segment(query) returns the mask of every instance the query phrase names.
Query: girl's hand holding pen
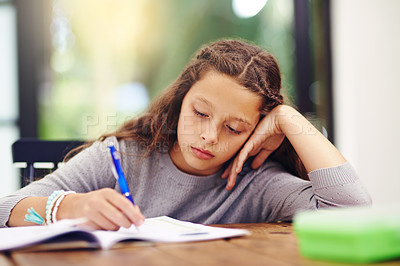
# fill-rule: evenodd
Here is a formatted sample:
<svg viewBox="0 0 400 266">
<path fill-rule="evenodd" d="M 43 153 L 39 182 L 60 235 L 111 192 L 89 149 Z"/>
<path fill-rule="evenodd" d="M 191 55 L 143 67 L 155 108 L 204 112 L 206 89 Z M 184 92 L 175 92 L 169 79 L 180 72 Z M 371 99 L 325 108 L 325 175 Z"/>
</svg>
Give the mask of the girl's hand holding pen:
<svg viewBox="0 0 400 266">
<path fill-rule="evenodd" d="M 83 194 L 75 194 L 74 197 L 67 197 L 71 202 L 68 216 L 60 218 L 73 218 L 84 217 L 88 218 L 88 222 L 85 225 L 89 226 L 94 229 L 113 230 L 117 230 L 121 227 L 129 228 L 133 224 L 138 227 L 144 222 L 145 218 L 138 207 L 134 202 L 127 183 L 120 161 L 121 157 L 119 152 L 115 148 L 113 143 L 109 143 L 108 148 L 111 170 L 119 185 L 121 192 L 120 194 L 115 190 L 110 188 L 106 188 Z"/>
<path fill-rule="evenodd" d="M 84 224 L 94 229 L 111 230 L 117 230 L 121 227 L 129 228 L 132 225 L 139 226 L 143 223 L 145 218 L 137 205 L 132 204 L 132 202 L 122 195 L 113 189 L 109 188 L 106 188 L 91 192 L 79 194 L 69 195 L 65 198 L 60 206 L 57 219 L 70 218 L 77 218 L 84 217 L 89 220 Z"/>
</svg>

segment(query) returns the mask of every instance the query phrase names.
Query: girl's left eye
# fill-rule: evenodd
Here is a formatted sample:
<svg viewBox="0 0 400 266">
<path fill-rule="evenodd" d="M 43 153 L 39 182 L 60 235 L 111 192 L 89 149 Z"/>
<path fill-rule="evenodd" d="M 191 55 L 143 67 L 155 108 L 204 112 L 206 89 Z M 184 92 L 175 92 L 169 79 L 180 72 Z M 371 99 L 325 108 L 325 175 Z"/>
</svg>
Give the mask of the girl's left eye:
<svg viewBox="0 0 400 266">
<path fill-rule="evenodd" d="M 230 132 L 231 132 L 238 135 L 242 132 L 240 131 L 238 131 L 234 129 L 228 125 L 226 125 L 226 126 Z"/>
<path fill-rule="evenodd" d="M 202 117 L 207 117 L 209 116 L 205 114 L 200 112 L 195 109 L 193 109 L 194 112 L 197 116 Z"/>
</svg>

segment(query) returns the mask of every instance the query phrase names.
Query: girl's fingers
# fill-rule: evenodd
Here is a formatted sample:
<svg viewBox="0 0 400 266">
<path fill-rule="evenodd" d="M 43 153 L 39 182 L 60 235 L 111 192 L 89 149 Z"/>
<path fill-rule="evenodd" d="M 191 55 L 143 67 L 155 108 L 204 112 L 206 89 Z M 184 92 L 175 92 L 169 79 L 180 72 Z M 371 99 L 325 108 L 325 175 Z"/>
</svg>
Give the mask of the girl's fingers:
<svg viewBox="0 0 400 266">
<path fill-rule="evenodd" d="M 237 174 L 241 172 L 244 163 L 247 159 L 249 155 L 249 153 L 253 150 L 254 146 L 254 142 L 248 141 L 236 157 L 233 162 L 231 166 L 227 184 L 226 188 L 228 191 L 232 189 L 235 184 L 236 180 Z"/>
<path fill-rule="evenodd" d="M 129 212 L 129 214 L 127 214 L 131 220 L 132 220 L 135 225 L 135 226 L 139 226 L 143 224 L 145 220 L 145 216 L 142 214 L 140 209 L 137 205 L 133 205 L 134 210 L 133 212 Z"/>
<path fill-rule="evenodd" d="M 138 206 L 135 205 L 122 195 L 113 189 L 107 188 L 87 193 L 81 200 L 82 204 L 77 204 L 80 206 L 80 210 L 76 216 L 79 217 L 86 216 L 89 220 L 89 222 L 85 224 L 96 229 L 111 230 L 117 230 L 121 227 L 129 228 L 133 224 L 140 225 L 144 222 L 144 218 Z"/>
<path fill-rule="evenodd" d="M 221 176 L 223 179 L 227 178 L 232 168 L 233 164 L 233 162 L 230 162 L 229 166 L 226 168 Z"/>
<path fill-rule="evenodd" d="M 228 177 L 226 188 L 228 191 L 232 189 L 236 182 L 237 174 L 241 172 L 244 164 L 247 159 L 251 156 L 256 156 L 253 161 L 251 167 L 255 169 L 261 166 L 273 151 L 279 146 L 282 141 L 284 136 L 279 132 L 274 132 L 270 119 L 264 120 L 258 125 L 253 133 L 243 146 L 239 153 L 234 160 L 224 172 L 221 177 L 225 178 Z M 274 141 L 273 144 L 277 143 L 276 147 L 272 149 L 265 149 L 265 145 L 268 145 L 271 138 L 279 140 L 281 141 Z M 278 138 L 274 136 L 279 135 Z"/>
<path fill-rule="evenodd" d="M 102 214 L 101 212 L 97 211 L 93 211 L 90 215 L 90 220 L 88 224 L 90 226 L 96 228 L 94 229 L 113 230 L 117 230 L 121 227 L 120 226 L 114 223 Z"/>
<path fill-rule="evenodd" d="M 265 161 L 269 156 L 272 153 L 264 149 L 262 149 L 253 160 L 251 166 L 254 169 L 256 169 L 260 167 Z"/>
<path fill-rule="evenodd" d="M 270 137 L 270 133 L 266 130 L 261 128 L 257 128 L 253 134 L 247 141 L 238 154 L 234 160 L 224 172 L 222 175 L 222 178 L 225 178 L 229 175 L 226 187 L 228 191 L 232 189 L 235 184 L 236 180 L 237 174 L 241 172 L 244 164 L 247 159 L 251 156 L 257 155 L 255 159 L 254 159 L 251 166 L 255 169 L 262 165 L 262 164 L 270 154 L 271 152 L 262 149 L 263 143 Z"/>
<path fill-rule="evenodd" d="M 80 227 L 84 229 L 93 230 L 99 230 L 101 229 L 98 225 L 93 222 L 89 220 L 89 221 L 86 222 L 82 224 L 79 224 L 78 227 Z"/>
<path fill-rule="evenodd" d="M 133 223 L 123 212 L 118 209 L 113 205 L 115 203 L 111 203 L 109 204 L 105 204 L 99 211 L 101 214 L 118 226 L 121 227 L 129 228 L 132 224 Z"/>
<path fill-rule="evenodd" d="M 272 152 L 273 151 L 268 151 L 262 148 L 266 144 L 267 140 L 271 138 L 270 134 L 266 133 L 262 134 L 260 133 L 258 134 L 253 134 L 246 143 L 238 156 L 239 158 L 237 170 L 238 174 L 242 169 L 242 167 L 245 161 L 251 156 L 256 156 L 252 164 L 253 169 L 255 169 L 259 167 L 266 159 Z"/>
<path fill-rule="evenodd" d="M 134 224 L 138 226 L 142 224 L 145 218 L 141 212 L 138 206 L 133 204 L 126 198 L 117 192 L 113 191 L 107 196 L 107 200 L 111 207 L 107 211 L 114 222 L 115 221 L 118 225 L 127 228 Z"/>
<path fill-rule="evenodd" d="M 253 150 L 254 146 L 254 144 L 250 139 L 244 146 L 235 160 L 235 162 L 237 158 L 237 163 L 235 167 L 235 171 L 236 173 L 240 173 L 242 169 L 242 167 L 244 163 L 247 159 L 249 155 L 249 153 Z"/>
<path fill-rule="evenodd" d="M 235 184 L 236 180 L 237 172 L 236 174 L 235 168 L 236 170 L 237 156 L 234 160 L 234 161 L 230 170 L 230 172 L 227 183 L 226 188 L 227 191 L 231 190 Z"/>
</svg>

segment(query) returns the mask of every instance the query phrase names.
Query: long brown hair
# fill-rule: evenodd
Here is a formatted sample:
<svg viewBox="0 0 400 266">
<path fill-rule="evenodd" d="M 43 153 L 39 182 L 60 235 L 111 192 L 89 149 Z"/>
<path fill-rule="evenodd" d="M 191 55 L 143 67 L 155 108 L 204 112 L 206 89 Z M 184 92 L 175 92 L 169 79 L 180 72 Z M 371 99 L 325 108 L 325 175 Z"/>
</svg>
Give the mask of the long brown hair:
<svg viewBox="0 0 400 266">
<path fill-rule="evenodd" d="M 261 118 L 268 114 L 275 107 L 285 102 L 281 93 L 281 76 L 279 66 L 271 54 L 256 46 L 240 40 L 219 40 L 201 48 L 192 61 L 188 63 L 179 76 L 149 107 L 146 113 L 138 118 L 132 119 L 124 123 L 116 132 L 102 135 L 98 140 L 102 141 L 110 136 L 114 136 L 119 140 L 131 139 L 136 141 L 147 151 L 147 155 L 152 152 L 160 149 L 169 150 L 177 140 L 177 125 L 183 99 L 191 87 L 209 70 L 214 70 L 234 78 L 237 82 L 262 98 Z M 301 161 L 286 137 L 282 144 L 269 158 L 279 162 L 291 173 L 300 177 L 307 179 L 307 174 Z"/>
</svg>

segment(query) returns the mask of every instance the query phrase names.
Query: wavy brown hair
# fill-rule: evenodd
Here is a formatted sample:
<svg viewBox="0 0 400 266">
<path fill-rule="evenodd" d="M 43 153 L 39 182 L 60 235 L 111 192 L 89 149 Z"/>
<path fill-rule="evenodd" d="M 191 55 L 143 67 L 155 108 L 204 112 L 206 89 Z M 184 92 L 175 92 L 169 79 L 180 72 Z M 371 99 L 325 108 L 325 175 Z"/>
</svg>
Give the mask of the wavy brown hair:
<svg viewBox="0 0 400 266">
<path fill-rule="evenodd" d="M 160 149 L 167 150 L 172 148 L 177 139 L 177 126 L 183 100 L 186 94 L 195 83 L 203 77 L 206 72 L 213 70 L 229 76 L 234 79 L 241 85 L 262 98 L 261 113 L 260 120 L 275 107 L 285 102 L 281 93 L 281 75 L 279 67 L 275 59 L 271 54 L 256 46 L 240 40 L 219 40 L 201 48 L 194 58 L 186 66 L 178 77 L 149 107 L 146 113 L 138 118 L 132 119 L 126 122 L 115 132 L 103 135 L 99 138 L 100 142 L 110 136 L 114 136 L 119 140 L 136 140 L 147 152 L 146 156 L 152 152 Z M 301 161 L 289 141 L 285 138 L 282 144 L 269 158 L 279 162 L 291 173 L 300 177 L 307 179 L 307 173 Z"/>
</svg>

